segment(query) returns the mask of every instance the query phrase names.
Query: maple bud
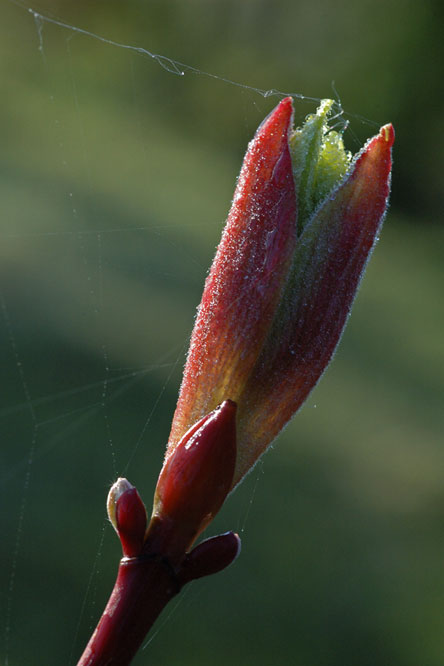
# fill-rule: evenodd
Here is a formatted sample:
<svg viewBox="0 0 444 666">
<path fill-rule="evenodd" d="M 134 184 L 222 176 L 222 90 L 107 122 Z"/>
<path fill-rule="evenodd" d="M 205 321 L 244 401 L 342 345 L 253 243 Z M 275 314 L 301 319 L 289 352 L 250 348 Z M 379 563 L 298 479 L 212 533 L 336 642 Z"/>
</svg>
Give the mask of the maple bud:
<svg viewBox="0 0 444 666">
<path fill-rule="evenodd" d="M 153 513 L 147 536 L 147 550 L 160 552 L 173 562 L 187 551 L 197 537 L 205 528 L 219 510 L 231 488 L 236 458 L 236 403 L 226 399 L 221 405 L 194 424 L 185 434 L 175 449 L 167 455 L 157 483 L 154 500 Z"/>
<path fill-rule="evenodd" d="M 385 125 L 354 158 L 344 149 L 341 135 L 328 128 L 328 116 L 335 103 L 324 99 L 316 113 L 308 117 L 303 127 L 293 130 L 293 107 L 291 98 L 284 99 L 264 121 L 248 147 L 223 235 L 206 283 L 191 340 L 180 393 L 163 466 L 156 487 L 152 516 L 147 531 L 145 509 L 136 489 L 125 479 L 119 479 L 108 494 L 108 514 L 121 540 L 124 553 L 113 592 L 97 627 L 78 665 L 128 664 L 161 610 L 186 582 L 223 570 L 236 558 L 240 547 L 239 537 L 231 532 L 205 541 L 189 552 L 194 541 L 218 512 L 231 488 L 240 481 L 304 401 L 327 366 L 338 343 L 371 250 L 377 238 L 387 206 L 390 184 L 393 126 Z"/>
<path fill-rule="evenodd" d="M 135 557 L 141 553 L 143 545 L 147 523 L 147 519 L 146 510 L 137 490 L 126 478 L 119 478 L 110 489 L 107 500 L 107 510 L 109 519 L 117 533 L 120 539 L 124 556 L 129 557 Z"/>
<path fill-rule="evenodd" d="M 303 127 L 293 130 L 293 109 L 291 97 L 282 100 L 260 126 L 246 153 L 225 229 L 206 283 L 191 339 L 184 375 L 167 449 L 167 459 L 190 427 L 223 400 L 231 399 L 238 403 L 237 458 L 232 484 L 236 485 L 254 464 L 307 397 L 327 366 L 339 341 L 370 253 L 378 236 L 387 206 L 390 187 L 391 155 L 394 133 L 392 125 L 385 125 L 354 158 L 344 148 L 342 136 L 327 125 L 334 102 L 324 99 L 316 113 L 308 117 Z"/>
</svg>

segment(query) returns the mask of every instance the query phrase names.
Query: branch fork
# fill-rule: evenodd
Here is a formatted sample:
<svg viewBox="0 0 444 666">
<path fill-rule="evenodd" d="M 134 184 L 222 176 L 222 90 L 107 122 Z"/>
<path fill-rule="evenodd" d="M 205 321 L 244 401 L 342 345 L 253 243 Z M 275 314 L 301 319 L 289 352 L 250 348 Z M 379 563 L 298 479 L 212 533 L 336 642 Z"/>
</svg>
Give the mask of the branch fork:
<svg viewBox="0 0 444 666">
<path fill-rule="evenodd" d="M 240 538 L 232 532 L 209 538 L 192 548 L 194 541 L 219 509 L 231 487 L 236 455 L 235 415 L 237 405 L 226 400 L 220 407 L 202 419 L 187 433 L 171 455 L 166 459 L 157 484 L 152 517 L 148 526 L 146 510 L 138 492 L 126 479 L 119 478 L 109 492 L 107 504 L 109 518 L 120 539 L 124 556 L 120 562 L 114 588 L 97 627 L 77 666 L 125 666 L 130 663 L 152 625 L 167 603 L 178 594 L 184 585 L 196 579 L 219 572 L 231 564 L 240 553 Z"/>
</svg>

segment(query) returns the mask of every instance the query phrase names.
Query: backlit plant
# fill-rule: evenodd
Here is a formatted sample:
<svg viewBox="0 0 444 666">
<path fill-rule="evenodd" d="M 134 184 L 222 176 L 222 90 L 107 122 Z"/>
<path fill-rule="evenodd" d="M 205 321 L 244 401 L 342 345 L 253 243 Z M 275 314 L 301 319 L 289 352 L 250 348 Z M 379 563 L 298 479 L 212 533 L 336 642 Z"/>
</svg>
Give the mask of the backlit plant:
<svg viewBox="0 0 444 666">
<path fill-rule="evenodd" d="M 188 581 L 220 571 L 231 563 L 239 553 L 240 539 L 232 532 L 205 540 L 193 548 L 194 542 L 218 512 L 229 492 L 238 484 L 303 403 L 329 363 L 343 331 L 364 270 L 379 233 L 388 203 L 394 130 L 388 124 L 353 157 L 344 148 L 341 134 L 329 128 L 328 119 L 334 102 L 324 99 L 316 114 L 309 116 L 302 128 L 293 129 L 292 98 L 284 98 L 260 126 L 247 149 L 223 235 L 206 283 L 191 339 L 184 375 L 163 465 L 155 491 L 152 515 L 149 521 L 138 491 L 125 479 L 119 479 L 109 491 L 108 515 L 120 538 L 123 551 L 115 586 L 99 623 L 80 660 L 79 666 L 128 665 L 160 611 Z"/>
</svg>

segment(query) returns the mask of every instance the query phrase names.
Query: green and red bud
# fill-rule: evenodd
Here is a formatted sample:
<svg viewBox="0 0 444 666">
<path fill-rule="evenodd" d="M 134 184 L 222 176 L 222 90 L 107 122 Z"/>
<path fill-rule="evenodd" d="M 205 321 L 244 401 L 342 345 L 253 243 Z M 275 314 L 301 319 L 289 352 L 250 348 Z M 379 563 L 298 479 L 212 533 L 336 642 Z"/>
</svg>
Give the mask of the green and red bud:
<svg viewBox="0 0 444 666">
<path fill-rule="evenodd" d="M 391 155 L 394 133 L 391 125 L 386 125 L 353 159 L 344 149 L 341 135 L 328 127 L 327 119 L 333 104 L 327 99 L 300 129 L 292 130 L 293 109 L 291 98 L 285 98 L 260 126 L 246 153 L 225 229 L 206 283 L 194 329 L 167 450 L 167 462 L 189 428 L 222 401 L 230 399 L 238 403 L 238 437 L 236 464 L 232 487 L 240 481 L 308 396 L 327 366 L 340 339 L 365 267 L 378 235 L 387 206 L 390 186 Z"/>
<path fill-rule="evenodd" d="M 189 581 L 221 571 L 236 559 L 240 549 L 239 537 L 231 532 L 206 540 L 190 551 L 192 544 L 220 509 L 230 489 L 240 481 L 308 396 L 327 366 L 340 339 L 361 278 L 380 229 L 389 198 L 393 126 L 385 125 L 354 159 L 344 149 L 341 135 L 329 129 L 327 119 L 334 103 L 324 99 L 316 114 L 308 117 L 303 127 L 292 131 L 293 108 L 291 99 L 286 97 L 264 121 L 249 146 L 238 181 L 227 223 L 206 284 L 191 340 L 184 376 L 165 458 L 155 492 L 153 512 L 148 529 L 145 508 L 137 491 L 126 479 L 118 479 L 108 495 L 108 515 L 121 540 L 124 555 L 113 592 L 100 621 L 79 662 L 79 666 L 106 664 L 129 664 L 147 632 L 168 601 Z"/>
<path fill-rule="evenodd" d="M 341 135 L 329 129 L 327 119 L 334 103 L 326 99 L 300 129 L 292 130 L 293 109 L 291 99 L 286 97 L 264 121 L 249 146 L 239 178 L 227 224 L 206 284 L 193 334 L 165 460 L 156 488 L 152 518 L 145 536 L 146 512 L 136 490 L 125 480 L 119 480 L 111 490 L 108 506 L 110 518 L 119 534 L 125 555 L 134 556 L 143 551 L 161 554 L 177 564 L 219 510 L 231 488 L 239 482 L 305 400 L 327 366 L 338 343 L 369 256 L 379 232 L 388 201 L 394 132 L 388 124 L 353 158 L 344 149 Z"/>
</svg>

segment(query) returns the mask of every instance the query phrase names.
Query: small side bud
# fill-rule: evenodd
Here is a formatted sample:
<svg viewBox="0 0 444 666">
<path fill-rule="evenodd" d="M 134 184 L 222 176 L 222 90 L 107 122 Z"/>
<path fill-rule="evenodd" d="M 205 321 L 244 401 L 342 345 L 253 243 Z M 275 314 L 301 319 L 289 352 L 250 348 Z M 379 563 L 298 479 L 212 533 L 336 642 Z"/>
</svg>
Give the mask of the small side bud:
<svg viewBox="0 0 444 666">
<path fill-rule="evenodd" d="M 220 509 L 231 487 L 236 461 L 236 404 L 227 399 L 216 409 L 201 419 L 186 433 L 172 453 L 166 459 L 158 480 L 154 500 L 153 514 L 147 536 L 150 551 L 156 550 L 168 556 L 172 562 L 183 555 Z"/>
<path fill-rule="evenodd" d="M 147 517 L 145 507 L 136 488 L 125 478 L 119 478 L 110 489 L 107 500 L 107 510 L 109 519 L 117 533 L 120 539 L 124 556 L 129 557 L 136 557 L 141 553 L 143 545 L 147 523 Z"/>
<path fill-rule="evenodd" d="M 119 533 L 117 524 L 116 511 L 116 504 L 122 494 L 134 488 L 127 479 L 123 478 L 118 478 L 116 482 L 112 485 L 109 491 L 107 498 L 107 509 L 108 517 L 118 535 Z"/>
<path fill-rule="evenodd" d="M 208 539 L 199 544 L 186 556 L 181 564 L 178 575 L 181 585 L 199 578 L 217 573 L 231 565 L 238 556 L 241 549 L 241 542 L 239 536 L 231 531 L 227 533 L 214 537 Z"/>
</svg>

